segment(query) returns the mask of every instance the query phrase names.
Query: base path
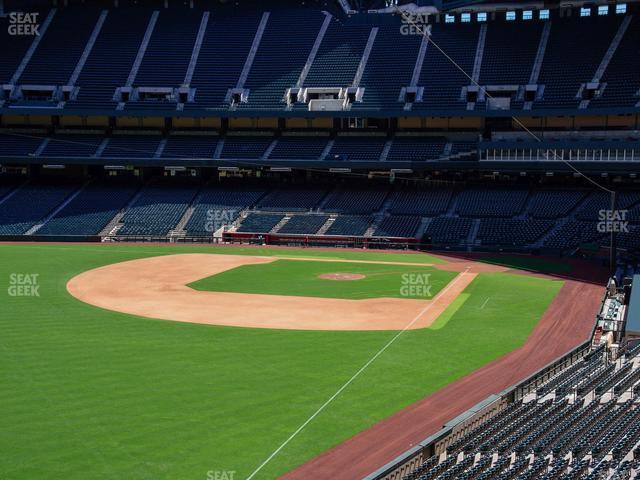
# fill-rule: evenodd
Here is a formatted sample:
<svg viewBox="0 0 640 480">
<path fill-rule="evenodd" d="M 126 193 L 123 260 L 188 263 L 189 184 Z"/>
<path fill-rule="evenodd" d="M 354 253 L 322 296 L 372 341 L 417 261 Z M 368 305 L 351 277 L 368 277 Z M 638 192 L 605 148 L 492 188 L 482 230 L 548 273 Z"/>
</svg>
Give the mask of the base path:
<svg viewBox="0 0 640 480">
<path fill-rule="evenodd" d="M 573 281 L 566 282 L 532 332 L 524 346 L 483 367 L 471 374 L 447 386 L 373 426 L 282 477 L 283 480 L 348 480 L 361 479 L 383 466 L 429 436 L 436 433 L 449 421 L 491 395 L 499 392 L 525 378 L 586 340 L 591 333 L 602 295 L 602 287 Z"/>
<path fill-rule="evenodd" d="M 462 271 L 431 300 L 396 298 L 382 298 L 358 300 L 219 292 L 198 291 L 186 286 L 193 282 L 244 265 L 270 263 L 279 259 L 274 257 L 210 254 L 177 254 L 140 259 L 118 263 L 87 271 L 71 279 L 66 286 L 69 293 L 83 302 L 106 309 L 150 318 L 217 325 L 262 328 L 310 330 L 401 330 L 411 323 L 411 329 L 428 327 L 449 306 L 477 275 L 470 270 Z M 313 261 L 309 259 L 296 260 Z"/>
</svg>

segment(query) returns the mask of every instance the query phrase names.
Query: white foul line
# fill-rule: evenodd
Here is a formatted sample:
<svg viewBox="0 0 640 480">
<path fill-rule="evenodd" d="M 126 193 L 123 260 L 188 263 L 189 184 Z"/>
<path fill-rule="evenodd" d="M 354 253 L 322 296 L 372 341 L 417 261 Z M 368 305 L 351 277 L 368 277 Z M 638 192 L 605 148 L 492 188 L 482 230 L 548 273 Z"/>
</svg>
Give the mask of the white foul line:
<svg viewBox="0 0 640 480">
<path fill-rule="evenodd" d="M 250 480 L 268 463 L 319 414 L 362 373 L 390 346 L 405 332 L 414 324 L 434 305 L 437 300 L 455 285 L 462 276 L 468 273 L 469 267 L 462 272 L 451 282 L 433 298 L 431 302 L 423 309 L 400 331 L 386 344 L 366 363 L 345 383 L 313 414 L 295 431 L 252 473 L 248 476 L 246 480 Z"/>
<path fill-rule="evenodd" d="M 480 309 L 484 309 L 484 308 L 488 302 L 490 298 L 491 297 L 487 297 L 487 298 L 480 308 Z"/>
</svg>

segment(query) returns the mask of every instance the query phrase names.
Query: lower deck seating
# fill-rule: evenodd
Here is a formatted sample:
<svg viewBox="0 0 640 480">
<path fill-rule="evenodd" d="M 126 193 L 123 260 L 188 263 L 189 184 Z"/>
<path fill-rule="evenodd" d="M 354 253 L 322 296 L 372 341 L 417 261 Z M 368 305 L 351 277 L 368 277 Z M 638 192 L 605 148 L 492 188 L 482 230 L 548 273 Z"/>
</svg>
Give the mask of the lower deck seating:
<svg viewBox="0 0 640 480">
<path fill-rule="evenodd" d="M 452 197 L 452 190 L 434 189 L 433 190 L 417 191 L 399 191 L 394 193 L 391 199 L 389 211 L 394 214 L 410 214 L 430 216 L 434 216 L 444 213 L 447 209 Z"/>
<path fill-rule="evenodd" d="M 432 243 L 437 244 L 459 244 L 467 239 L 471 230 L 473 221 L 469 218 L 453 217 L 438 217 L 431 220 L 425 232 L 425 236 L 431 238 Z"/>
<path fill-rule="evenodd" d="M 295 215 L 290 218 L 278 231 L 279 234 L 308 234 L 306 235 L 316 234 L 321 227 L 326 223 L 329 218 L 329 215 Z"/>
<path fill-rule="evenodd" d="M 366 190 L 342 189 L 338 189 L 330 193 L 322 210 L 329 212 L 342 213 L 372 213 L 380 210 L 388 192 L 384 189 Z"/>
<path fill-rule="evenodd" d="M 327 230 L 326 235 L 347 236 L 361 236 L 367 231 L 371 224 L 372 220 L 370 216 L 346 215 L 339 215 Z"/>
<path fill-rule="evenodd" d="M 246 218 L 242 220 L 237 232 L 258 233 L 269 233 L 285 216 L 281 214 L 270 214 L 250 213 Z"/>
<path fill-rule="evenodd" d="M 209 237 L 221 228 L 232 224 L 239 216 L 242 210 L 255 204 L 260 197 L 264 195 L 264 191 L 259 189 L 215 187 L 210 187 L 202 190 L 195 203 L 193 212 L 185 227 L 185 231 L 188 236 L 194 236 Z"/>
<path fill-rule="evenodd" d="M 527 213 L 533 217 L 538 218 L 557 218 L 570 212 L 585 196 L 585 192 L 581 191 L 541 191 L 533 194 L 528 206 Z"/>
<path fill-rule="evenodd" d="M 115 185 L 111 182 L 102 182 L 87 186 L 70 202 L 52 218 L 48 221 L 37 231 L 37 235 L 98 235 L 134 195 L 138 187 L 134 184 L 126 185 Z"/>
<path fill-rule="evenodd" d="M 485 216 L 506 217 L 513 216 L 521 212 L 524 206 L 528 193 L 526 190 L 496 190 L 472 189 L 461 192 L 458 197 L 458 201 L 456 209 L 457 213 L 462 216 L 472 216 L 481 217 Z"/>
<path fill-rule="evenodd" d="M 197 193 L 197 188 L 191 185 L 179 186 L 174 184 L 169 185 L 159 182 L 151 186 L 146 187 L 142 190 L 140 195 L 125 213 L 122 219 L 123 225 L 117 234 L 136 236 L 165 236 L 176 226 Z"/>
<path fill-rule="evenodd" d="M 373 236 L 380 237 L 389 237 L 410 238 L 415 237 L 422 221 L 422 218 L 417 216 L 388 216 L 383 219 L 373 233 Z"/>
<path fill-rule="evenodd" d="M 504 246 L 523 246 L 532 244 L 538 240 L 547 232 L 552 228 L 554 224 L 551 220 L 537 219 L 505 219 L 490 218 L 481 220 L 478 232 L 476 237 L 482 244 Z"/>
<path fill-rule="evenodd" d="M 599 230 L 596 222 L 591 222 L 579 220 L 570 220 L 551 233 L 544 243 L 546 247 L 561 249 L 565 249 L 569 247 L 574 247 L 598 241 L 605 238 L 606 234 Z"/>
<path fill-rule="evenodd" d="M 326 194 L 326 190 L 314 188 L 279 188 L 273 190 L 269 193 L 259 202 L 258 207 L 263 210 L 286 211 L 307 211 L 316 207 Z"/>
<path fill-rule="evenodd" d="M 51 213 L 81 185 L 75 182 L 60 182 L 32 181 L 18 189 L 0 205 L 0 235 L 20 235 L 24 234 Z"/>
</svg>

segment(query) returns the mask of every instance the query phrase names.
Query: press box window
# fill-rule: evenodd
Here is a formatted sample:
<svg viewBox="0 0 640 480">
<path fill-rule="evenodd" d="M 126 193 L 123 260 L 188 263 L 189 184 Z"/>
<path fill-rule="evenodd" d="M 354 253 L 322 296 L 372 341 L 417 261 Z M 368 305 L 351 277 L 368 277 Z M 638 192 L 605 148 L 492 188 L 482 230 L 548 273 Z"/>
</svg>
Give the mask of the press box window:
<svg viewBox="0 0 640 480">
<path fill-rule="evenodd" d="M 586 17 L 591 16 L 591 9 L 582 7 L 580 10 L 580 16 L 582 17 Z"/>
<path fill-rule="evenodd" d="M 544 9 L 539 11 L 539 18 L 542 20 L 546 20 L 550 18 L 550 10 L 548 9 Z"/>
<path fill-rule="evenodd" d="M 616 7 L 616 14 L 625 14 L 627 11 L 627 4 L 617 4 Z"/>
<path fill-rule="evenodd" d="M 453 15 L 445 14 L 445 23 L 454 23 L 455 21 L 455 16 Z"/>
<path fill-rule="evenodd" d="M 469 13 L 462 13 L 461 16 L 461 22 L 464 23 L 469 23 L 471 20 L 471 14 Z"/>
<path fill-rule="evenodd" d="M 512 21 L 516 20 L 516 12 L 514 11 L 510 11 L 506 12 L 506 20 L 508 21 Z"/>
<path fill-rule="evenodd" d="M 477 14 L 477 21 L 480 22 L 486 22 L 487 20 L 487 13 L 485 12 L 481 12 Z"/>
<path fill-rule="evenodd" d="M 533 18 L 533 11 L 529 10 L 524 10 L 522 16 L 523 20 L 532 20 Z"/>
</svg>

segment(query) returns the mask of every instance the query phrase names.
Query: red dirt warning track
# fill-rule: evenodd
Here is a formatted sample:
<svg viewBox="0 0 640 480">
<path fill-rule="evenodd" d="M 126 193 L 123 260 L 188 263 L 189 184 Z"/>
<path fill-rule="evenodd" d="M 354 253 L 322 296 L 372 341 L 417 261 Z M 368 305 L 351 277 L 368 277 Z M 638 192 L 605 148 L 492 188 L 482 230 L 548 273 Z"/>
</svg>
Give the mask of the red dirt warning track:
<svg viewBox="0 0 640 480">
<path fill-rule="evenodd" d="M 444 424 L 492 394 L 497 393 L 533 373 L 587 339 L 593 326 L 595 316 L 600 306 L 602 287 L 573 281 L 567 281 L 534 329 L 524 346 L 502 357 L 384 420 L 283 476 L 282 480 L 352 480 L 361 479 L 394 459 L 416 444 L 440 430 Z"/>
</svg>

